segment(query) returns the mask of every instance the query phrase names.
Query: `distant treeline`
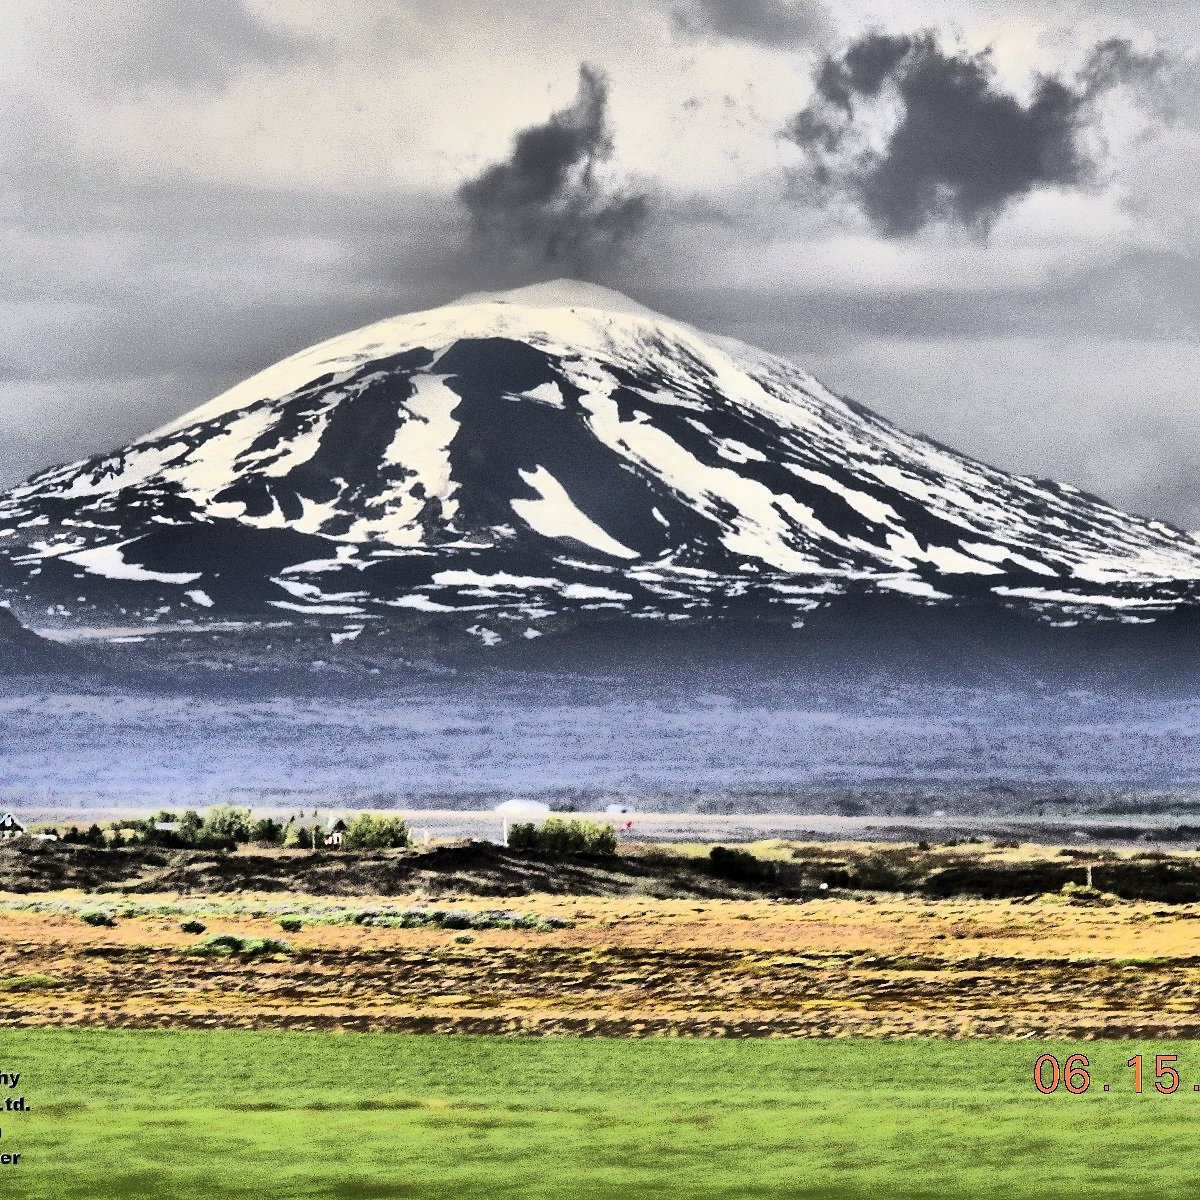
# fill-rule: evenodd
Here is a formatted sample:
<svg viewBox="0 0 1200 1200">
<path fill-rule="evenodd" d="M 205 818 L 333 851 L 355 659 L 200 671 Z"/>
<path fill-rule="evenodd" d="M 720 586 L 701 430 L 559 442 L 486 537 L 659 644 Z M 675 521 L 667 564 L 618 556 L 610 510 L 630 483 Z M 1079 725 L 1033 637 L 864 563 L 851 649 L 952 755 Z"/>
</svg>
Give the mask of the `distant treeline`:
<svg viewBox="0 0 1200 1200">
<path fill-rule="evenodd" d="M 64 831 L 52 827 L 46 830 L 65 844 L 87 845 L 99 848 L 119 848 L 129 845 L 146 845 L 177 849 L 229 850 L 247 844 L 294 849 L 382 849 L 407 847 L 411 840 L 406 821 L 397 817 L 381 817 L 363 812 L 347 821 L 338 843 L 330 843 L 328 826 L 314 815 L 308 819 L 301 813 L 281 822 L 269 817 L 255 818 L 250 809 L 221 805 L 211 808 L 204 816 L 190 809 L 180 815 L 164 810 L 150 818 L 113 821 L 102 827 L 95 823 L 84 829 L 74 825 Z"/>
</svg>

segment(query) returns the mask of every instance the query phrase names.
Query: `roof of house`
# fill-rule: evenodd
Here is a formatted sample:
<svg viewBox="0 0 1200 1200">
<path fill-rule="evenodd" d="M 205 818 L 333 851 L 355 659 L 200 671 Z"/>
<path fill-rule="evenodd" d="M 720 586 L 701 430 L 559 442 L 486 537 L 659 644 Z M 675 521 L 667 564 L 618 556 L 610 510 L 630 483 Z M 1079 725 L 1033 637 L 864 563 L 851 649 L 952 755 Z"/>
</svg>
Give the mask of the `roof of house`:
<svg viewBox="0 0 1200 1200">
<path fill-rule="evenodd" d="M 24 829 L 24 825 L 15 815 L 10 812 L 5 812 L 0 817 L 0 827 L 9 828 L 17 827 Z"/>
</svg>

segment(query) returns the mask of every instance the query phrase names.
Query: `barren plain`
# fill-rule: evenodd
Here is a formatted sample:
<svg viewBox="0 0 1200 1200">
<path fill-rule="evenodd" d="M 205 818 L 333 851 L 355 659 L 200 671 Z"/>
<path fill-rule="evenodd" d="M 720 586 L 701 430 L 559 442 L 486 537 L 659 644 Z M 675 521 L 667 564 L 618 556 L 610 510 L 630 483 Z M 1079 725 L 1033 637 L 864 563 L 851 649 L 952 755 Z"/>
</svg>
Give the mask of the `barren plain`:
<svg viewBox="0 0 1200 1200">
<path fill-rule="evenodd" d="M 892 860 L 953 862 L 968 881 L 987 875 L 1033 881 L 1018 895 L 943 894 L 816 884 L 814 873 L 788 896 L 776 881 L 753 886 L 704 877 L 695 859 L 679 854 L 668 871 L 659 860 L 572 864 L 564 876 L 543 864 L 503 860 L 526 875 L 457 868 L 410 873 L 408 889 L 368 895 L 355 885 L 339 896 L 329 875 L 318 894 L 272 888 L 256 892 L 226 884 L 216 892 L 201 870 L 176 875 L 172 890 L 142 891 L 135 880 L 89 888 L 30 889 L 0 894 L 0 1022 L 12 1026 L 177 1027 L 638 1036 L 773 1037 L 917 1036 L 1067 1038 L 1200 1037 L 1200 904 L 1126 898 L 1101 890 L 1106 869 L 1119 884 L 1137 869 L 1181 879 L 1196 867 L 1195 854 L 1107 856 L 1095 869 L 1101 887 L 1072 883 L 1041 892 L 1048 871 L 1080 875 L 1079 850 L 1057 859 L 1051 849 L 971 846 L 942 848 L 824 847 L 824 861 L 852 867 Z M 496 911 L 496 894 L 538 928 L 404 928 L 372 923 L 372 914 L 402 910 L 470 915 Z M 200 921 L 207 935 L 279 939 L 281 949 L 257 954 L 204 955 L 184 921 Z M 798 847 L 759 846 L 763 861 L 797 861 Z M 111 914 L 112 926 L 91 926 L 82 917 L 88 910 Z M 349 855 L 338 857 L 342 878 L 354 884 Z"/>
</svg>

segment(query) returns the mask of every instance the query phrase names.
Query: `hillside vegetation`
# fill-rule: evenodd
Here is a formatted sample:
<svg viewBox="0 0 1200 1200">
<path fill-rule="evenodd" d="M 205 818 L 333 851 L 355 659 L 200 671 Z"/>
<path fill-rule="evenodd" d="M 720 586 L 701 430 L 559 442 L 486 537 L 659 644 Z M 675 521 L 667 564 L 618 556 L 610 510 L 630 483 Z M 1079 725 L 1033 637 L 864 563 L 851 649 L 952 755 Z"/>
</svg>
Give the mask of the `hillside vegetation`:
<svg viewBox="0 0 1200 1200">
<path fill-rule="evenodd" d="M 776 841 L 743 847 L 623 845 L 617 851 L 610 830 L 584 822 L 548 822 L 546 835 L 515 825 L 513 847 L 475 841 L 390 850 L 282 850 L 248 846 L 236 850 L 181 850 L 149 845 L 98 846 L 20 841 L 0 846 L 0 892 L 32 893 L 70 888 L 99 891 L 208 893 L 293 892 L 316 895 L 465 895 L 504 897 L 534 893 L 589 896 L 639 895 L 660 898 L 773 896 L 798 900 L 833 893 L 904 893 L 936 898 L 966 896 L 1013 900 L 1054 892 L 1076 903 L 1101 903 L 1105 897 L 1173 903 L 1200 902 L 1200 856 L 1196 852 L 1112 851 L 973 841 L 940 845 L 800 844 Z"/>
</svg>

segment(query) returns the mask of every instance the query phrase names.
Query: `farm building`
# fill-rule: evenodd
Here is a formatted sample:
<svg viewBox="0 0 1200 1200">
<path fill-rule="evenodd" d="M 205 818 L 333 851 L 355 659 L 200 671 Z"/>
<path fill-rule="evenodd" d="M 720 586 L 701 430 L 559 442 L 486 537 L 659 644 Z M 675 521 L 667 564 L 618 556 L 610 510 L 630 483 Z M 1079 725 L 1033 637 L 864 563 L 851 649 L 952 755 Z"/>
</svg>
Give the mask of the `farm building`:
<svg viewBox="0 0 1200 1200">
<path fill-rule="evenodd" d="M 327 822 L 324 829 L 323 840 L 325 846 L 335 848 L 342 847 L 348 826 L 345 820 L 340 818 L 330 818 Z"/>
<path fill-rule="evenodd" d="M 26 835 L 26 826 L 10 812 L 6 812 L 0 818 L 0 840 L 6 840 Z"/>
</svg>

